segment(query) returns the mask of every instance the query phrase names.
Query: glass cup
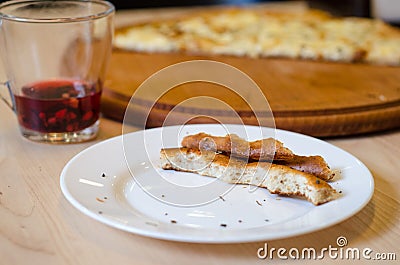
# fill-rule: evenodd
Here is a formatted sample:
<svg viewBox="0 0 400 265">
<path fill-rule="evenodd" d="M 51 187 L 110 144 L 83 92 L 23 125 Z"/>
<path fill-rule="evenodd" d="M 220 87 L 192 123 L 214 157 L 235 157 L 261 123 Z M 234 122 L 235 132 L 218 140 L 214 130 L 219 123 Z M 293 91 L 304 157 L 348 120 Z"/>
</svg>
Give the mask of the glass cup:
<svg viewBox="0 0 400 265">
<path fill-rule="evenodd" d="M 81 142 L 95 138 L 98 132 L 99 124 L 101 94 L 107 66 L 111 55 L 113 33 L 114 29 L 113 20 L 115 9 L 113 5 L 107 1 L 93 0 L 60 0 L 54 1 L 44 0 L 7 1 L 0 5 L 0 52 L 7 81 L 4 84 L 10 95 L 8 102 L 18 117 L 19 126 L 22 135 L 31 140 L 42 142 L 60 143 Z"/>
</svg>

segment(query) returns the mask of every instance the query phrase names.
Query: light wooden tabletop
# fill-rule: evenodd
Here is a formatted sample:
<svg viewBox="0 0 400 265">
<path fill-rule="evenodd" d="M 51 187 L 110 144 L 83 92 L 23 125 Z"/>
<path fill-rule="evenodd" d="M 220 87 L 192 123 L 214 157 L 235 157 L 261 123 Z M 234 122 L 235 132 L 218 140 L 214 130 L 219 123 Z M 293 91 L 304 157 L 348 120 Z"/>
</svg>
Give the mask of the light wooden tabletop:
<svg viewBox="0 0 400 265">
<path fill-rule="evenodd" d="M 370 202 L 356 215 L 334 226 L 308 234 L 280 240 L 238 244 L 199 244 L 172 242 L 149 238 L 125 232 L 109 227 L 90 218 L 78 211 L 65 199 L 60 189 L 60 173 L 67 162 L 76 154 L 95 143 L 121 134 L 122 124 L 102 118 L 99 137 L 94 141 L 82 144 L 62 145 L 41 144 L 25 140 L 19 133 L 16 117 L 2 100 L 0 106 L 0 264 L 8 265 L 31 264 L 166 264 L 273 264 L 288 262 L 276 256 L 272 259 L 259 259 L 257 252 L 267 244 L 269 248 L 299 249 L 312 248 L 319 250 L 331 246 L 335 247 L 337 238 L 343 235 L 348 241 L 347 247 L 366 251 L 365 255 L 354 262 L 362 264 L 374 263 L 366 257 L 375 258 L 398 259 L 384 264 L 397 264 L 400 257 L 399 247 L 400 243 L 400 193 L 398 188 L 400 184 L 400 164 L 398 160 L 400 156 L 400 130 L 362 136 L 333 139 L 327 139 L 328 142 L 351 153 L 362 161 L 373 174 L 375 183 L 375 192 Z M 326 264 L 345 261 L 327 255 L 318 261 L 302 260 L 295 260 L 300 263 L 316 262 Z M 138 129 L 132 127 L 127 131 L 134 131 Z"/>
</svg>

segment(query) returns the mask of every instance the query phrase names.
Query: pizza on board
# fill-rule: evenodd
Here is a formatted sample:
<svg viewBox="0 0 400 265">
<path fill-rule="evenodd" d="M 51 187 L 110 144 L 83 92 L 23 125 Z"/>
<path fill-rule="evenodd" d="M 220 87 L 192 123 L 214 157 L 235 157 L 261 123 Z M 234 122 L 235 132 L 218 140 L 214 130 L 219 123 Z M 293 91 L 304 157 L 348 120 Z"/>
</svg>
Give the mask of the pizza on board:
<svg viewBox="0 0 400 265">
<path fill-rule="evenodd" d="M 183 52 L 193 54 L 243 56 L 255 58 L 272 57 L 313 60 L 318 61 L 353 62 L 400 66 L 400 30 L 376 19 L 349 17 L 335 17 L 319 10 L 309 10 L 293 13 L 241 8 L 226 8 L 216 10 L 199 12 L 177 18 L 133 25 L 117 30 L 114 42 L 116 48 L 141 52 Z"/>
</svg>

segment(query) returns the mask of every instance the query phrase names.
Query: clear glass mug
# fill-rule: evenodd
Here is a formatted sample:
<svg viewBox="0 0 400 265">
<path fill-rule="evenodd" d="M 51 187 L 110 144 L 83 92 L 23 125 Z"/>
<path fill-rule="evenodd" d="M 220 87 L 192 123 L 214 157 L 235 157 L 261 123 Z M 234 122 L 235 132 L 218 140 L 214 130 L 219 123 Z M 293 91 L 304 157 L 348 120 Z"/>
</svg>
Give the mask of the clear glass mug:
<svg viewBox="0 0 400 265">
<path fill-rule="evenodd" d="M 4 84 L 10 95 L 8 102 L 18 117 L 18 122 L 22 135 L 31 140 L 43 142 L 60 143 L 81 142 L 95 138 L 99 127 L 100 105 L 101 93 L 106 71 L 111 54 L 114 29 L 113 20 L 115 9 L 110 2 L 98 0 L 60 0 L 54 1 L 44 0 L 7 1 L 0 5 L 0 50 L 3 66 L 7 80 Z M 7 100 L 3 94 L 2 99 Z"/>
</svg>

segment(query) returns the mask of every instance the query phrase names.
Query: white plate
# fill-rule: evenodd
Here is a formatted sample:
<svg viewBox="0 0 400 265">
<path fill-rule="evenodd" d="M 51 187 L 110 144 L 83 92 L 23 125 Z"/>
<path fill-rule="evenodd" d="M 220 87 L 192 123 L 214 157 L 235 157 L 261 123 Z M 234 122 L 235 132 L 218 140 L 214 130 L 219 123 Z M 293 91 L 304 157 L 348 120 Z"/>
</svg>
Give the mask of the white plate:
<svg viewBox="0 0 400 265">
<path fill-rule="evenodd" d="M 262 241 L 289 237 L 316 231 L 336 224 L 352 216 L 364 207 L 372 197 L 374 186 L 373 177 L 367 168 L 354 156 L 326 142 L 307 136 L 291 132 L 250 126 L 230 125 L 204 125 L 173 126 L 140 131 L 113 138 L 97 144 L 83 151 L 68 162 L 62 172 L 60 181 L 62 192 L 70 203 L 83 213 L 105 224 L 123 230 L 145 236 L 168 240 L 191 242 L 224 243 Z M 252 141 L 264 137 L 275 137 L 296 153 L 304 155 L 321 154 L 334 170 L 340 170 L 341 176 L 330 184 L 336 189 L 343 195 L 338 199 L 316 207 L 303 199 L 282 197 L 270 194 L 264 189 L 224 183 L 218 180 L 189 173 L 161 170 L 158 165 L 160 147 L 178 146 L 183 136 L 199 132 L 205 132 L 217 135 L 235 133 Z"/>
</svg>

